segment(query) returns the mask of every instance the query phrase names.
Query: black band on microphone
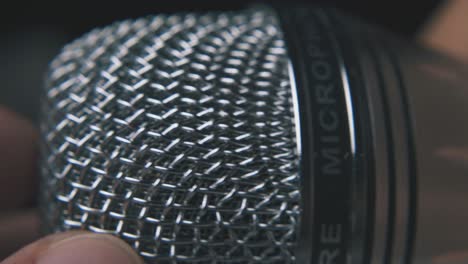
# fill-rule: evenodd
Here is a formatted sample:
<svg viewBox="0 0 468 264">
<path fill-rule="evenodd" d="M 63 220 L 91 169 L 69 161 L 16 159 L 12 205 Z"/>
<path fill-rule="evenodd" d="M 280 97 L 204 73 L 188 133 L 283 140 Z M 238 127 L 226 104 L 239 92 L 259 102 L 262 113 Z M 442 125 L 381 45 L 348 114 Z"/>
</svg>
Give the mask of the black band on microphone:
<svg viewBox="0 0 468 264">
<path fill-rule="evenodd" d="M 355 123 L 356 113 L 354 113 L 352 86 L 344 62 L 344 58 L 330 24 L 330 18 L 323 10 L 308 8 L 278 8 L 292 66 L 294 82 L 298 100 L 302 150 L 301 157 L 303 216 L 301 221 L 298 257 L 299 263 L 349 263 L 350 253 L 350 240 L 354 222 L 352 184 L 359 175 L 358 156 L 358 143 Z"/>
</svg>

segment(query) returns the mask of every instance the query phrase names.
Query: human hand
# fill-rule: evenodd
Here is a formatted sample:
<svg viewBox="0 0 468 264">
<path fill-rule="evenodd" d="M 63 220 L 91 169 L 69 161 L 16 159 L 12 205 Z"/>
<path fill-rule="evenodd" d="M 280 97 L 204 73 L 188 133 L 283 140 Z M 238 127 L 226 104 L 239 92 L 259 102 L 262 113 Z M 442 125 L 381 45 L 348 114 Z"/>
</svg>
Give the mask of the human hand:
<svg viewBox="0 0 468 264">
<path fill-rule="evenodd" d="M 77 231 L 54 234 L 38 240 L 19 250 L 23 245 L 39 238 L 39 218 L 34 207 L 34 203 L 37 191 L 38 180 L 36 167 L 37 147 L 37 133 L 32 124 L 12 112 L 0 107 L 0 260 L 17 249 L 18 251 L 2 261 L 2 264 L 57 264 L 61 263 L 74 264 L 82 263 L 95 264 L 103 264 L 107 263 L 118 264 L 138 264 L 143 262 L 127 244 L 115 237 L 108 235 L 101 235 Z"/>
</svg>

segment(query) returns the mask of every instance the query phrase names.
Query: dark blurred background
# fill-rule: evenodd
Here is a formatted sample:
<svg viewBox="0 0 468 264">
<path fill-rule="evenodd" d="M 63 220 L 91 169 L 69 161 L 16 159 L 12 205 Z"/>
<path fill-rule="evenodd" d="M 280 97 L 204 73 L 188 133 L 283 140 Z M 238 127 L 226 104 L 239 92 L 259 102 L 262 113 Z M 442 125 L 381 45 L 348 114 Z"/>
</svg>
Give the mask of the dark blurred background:
<svg viewBox="0 0 468 264">
<path fill-rule="evenodd" d="M 106 25 L 117 20 L 164 12 L 191 11 L 202 11 L 216 9 L 239 9 L 254 1 L 242 0 L 221 0 L 215 1 L 193 0 L 184 0 L 146 1 L 141 0 L 119 1 L 90 1 L 77 0 L 73 1 L 35 1 L 31 3 L 26 3 L 10 1 L 11 6 L 4 3 L 0 9 L 0 77 L 1 81 L 0 92 L 0 104 L 5 105 L 33 120 L 37 120 L 38 99 L 43 83 L 43 79 L 48 63 L 63 45 L 93 28 Z M 414 1 L 402 1 L 398 0 L 388 1 L 330 0 L 326 1 L 314 0 L 307 1 L 287 0 L 288 2 L 311 3 L 336 7 L 371 23 L 376 24 L 404 37 L 411 38 L 418 30 L 442 1 L 436 0 Z"/>
</svg>

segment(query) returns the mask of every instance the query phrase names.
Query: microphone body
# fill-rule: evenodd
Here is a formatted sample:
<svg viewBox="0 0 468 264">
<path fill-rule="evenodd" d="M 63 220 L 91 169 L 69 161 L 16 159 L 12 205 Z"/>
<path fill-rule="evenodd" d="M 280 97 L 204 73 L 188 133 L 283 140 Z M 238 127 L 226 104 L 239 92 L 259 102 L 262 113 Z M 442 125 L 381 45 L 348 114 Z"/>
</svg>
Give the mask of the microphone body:
<svg viewBox="0 0 468 264">
<path fill-rule="evenodd" d="M 42 103 L 41 190 L 41 210 L 45 233 L 77 229 L 120 236 L 150 263 L 392 263 L 413 264 L 440 263 L 468 250 L 468 233 L 463 231 L 464 223 L 468 222 L 468 177 L 468 125 L 464 122 L 468 112 L 467 70 L 465 66 L 443 56 L 408 43 L 337 12 L 314 7 L 289 7 L 269 8 L 263 6 L 240 11 L 191 14 L 161 15 L 120 22 L 91 32 L 67 46 L 52 63 Z"/>
</svg>

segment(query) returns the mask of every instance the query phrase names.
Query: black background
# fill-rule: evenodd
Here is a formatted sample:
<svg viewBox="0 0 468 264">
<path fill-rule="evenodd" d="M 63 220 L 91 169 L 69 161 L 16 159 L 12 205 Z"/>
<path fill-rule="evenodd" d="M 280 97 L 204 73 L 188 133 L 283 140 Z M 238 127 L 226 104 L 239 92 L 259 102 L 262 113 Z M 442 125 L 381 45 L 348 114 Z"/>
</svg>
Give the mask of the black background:
<svg viewBox="0 0 468 264">
<path fill-rule="evenodd" d="M 11 6 L 1 6 L 0 11 L 0 78 L 2 82 L 0 89 L 0 104 L 5 105 L 25 115 L 32 120 L 37 120 L 38 97 L 43 84 L 43 76 L 52 57 L 59 52 L 61 46 L 93 28 L 106 25 L 117 20 L 164 12 L 191 11 L 203 11 L 215 9 L 239 9 L 253 1 L 241 0 L 221 0 L 215 1 L 193 0 L 185 0 L 147 1 L 139 0 L 117 1 L 85 1 L 75 0 L 73 1 L 36 1 L 29 3 L 10 1 Z M 418 30 L 442 1 L 435 0 L 415 1 L 384 1 L 380 0 L 368 1 L 339 0 L 331 1 L 307 1 L 287 0 L 291 3 L 311 3 L 336 7 L 363 20 L 380 26 L 405 37 L 411 38 Z"/>
</svg>

